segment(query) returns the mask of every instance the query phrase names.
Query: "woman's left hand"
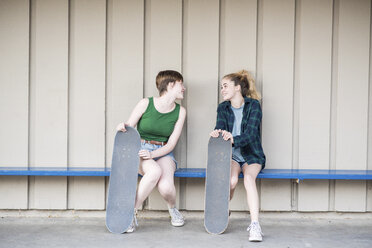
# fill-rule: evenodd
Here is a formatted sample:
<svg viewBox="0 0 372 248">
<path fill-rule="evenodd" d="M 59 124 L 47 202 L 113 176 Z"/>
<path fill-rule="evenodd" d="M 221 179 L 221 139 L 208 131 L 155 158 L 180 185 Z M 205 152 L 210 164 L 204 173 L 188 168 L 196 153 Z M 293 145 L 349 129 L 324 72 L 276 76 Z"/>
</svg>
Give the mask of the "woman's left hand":
<svg viewBox="0 0 372 248">
<path fill-rule="evenodd" d="M 222 131 L 222 136 L 224 140 L 228 140 L 230 139 L 232 144 L 234 143 L 233 136 L 231 133 L 225 130 Z"/>
<path fill-rule="evenodd" d="M 150 151 L 146 150 L 140 150 L 138 154 L 140 158 L 147 160 L 148 159 L 152 159 L 152 156 Z"/>
</svg>

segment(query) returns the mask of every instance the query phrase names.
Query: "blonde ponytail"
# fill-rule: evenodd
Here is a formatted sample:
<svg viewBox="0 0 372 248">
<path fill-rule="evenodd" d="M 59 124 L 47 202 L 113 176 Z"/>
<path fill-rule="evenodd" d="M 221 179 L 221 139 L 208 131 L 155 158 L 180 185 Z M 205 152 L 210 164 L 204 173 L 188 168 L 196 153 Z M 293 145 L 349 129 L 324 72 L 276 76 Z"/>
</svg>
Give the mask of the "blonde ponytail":
<svg viewBox="0 0 372 248">
<path fill-rule="evenodd" d="M 260 100 L 261 98 L 260 94 L 257 92 L 255 84 L 255 81 L 253 77 L 248 71 L 244 69 L 236 73 L 242 77 L 247 79 L 246 80 L 249 82 L 249 88 L 247 92 L 246 96 L 251 98 L 253 99 Z"/>
</svg>

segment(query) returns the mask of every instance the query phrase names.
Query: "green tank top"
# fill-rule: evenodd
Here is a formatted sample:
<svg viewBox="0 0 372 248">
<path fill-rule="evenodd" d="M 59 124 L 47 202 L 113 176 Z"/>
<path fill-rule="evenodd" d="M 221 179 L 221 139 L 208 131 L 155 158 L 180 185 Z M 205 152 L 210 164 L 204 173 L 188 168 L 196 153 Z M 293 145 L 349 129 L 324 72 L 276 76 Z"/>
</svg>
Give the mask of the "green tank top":
<svg viewBox="0 0 372 248">
<path fill-rule="evenodd" d="M 172 133 L 174 129 L 175 123 L 177 122 L 179 115 L 180 105 L 176 103 L 176 106 L 174 110 L 168 113 L 161 113 L 157 111 L 154 105 L 153 97 L 149 97 L 149 103 L 146 110 L 139 121 L 137 125 L 137 129 L 142 139 L 147 140 L 152 140 L 162 142 L 167 142 L 169 137 Z"/>
</svg>

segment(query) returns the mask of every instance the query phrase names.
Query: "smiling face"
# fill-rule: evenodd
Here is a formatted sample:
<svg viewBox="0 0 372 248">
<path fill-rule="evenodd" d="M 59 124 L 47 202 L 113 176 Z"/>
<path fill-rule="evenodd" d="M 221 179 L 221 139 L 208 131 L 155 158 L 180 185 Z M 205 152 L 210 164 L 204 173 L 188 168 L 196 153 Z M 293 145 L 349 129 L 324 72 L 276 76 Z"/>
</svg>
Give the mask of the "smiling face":
<svg viewBox="0 0 372 248">
<path fill-rule="evenodd" d="M 222 96 L 224 101 L 231 100 L 237 94 L 241 95 L 240 90 L 240 85 L 235 86 L 234 82 L 226 78 L 223 78 L 221 82 L 221 96 Z"/>
</svg>

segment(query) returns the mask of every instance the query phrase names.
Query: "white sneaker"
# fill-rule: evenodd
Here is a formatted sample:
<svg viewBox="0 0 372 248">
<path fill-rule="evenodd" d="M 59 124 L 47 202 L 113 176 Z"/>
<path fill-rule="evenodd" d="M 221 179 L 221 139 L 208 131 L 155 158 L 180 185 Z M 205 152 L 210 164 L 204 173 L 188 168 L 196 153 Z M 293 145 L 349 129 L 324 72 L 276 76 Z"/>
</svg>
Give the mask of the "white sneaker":
<svg viewBox="0 0 372 248">
<path fill-rule="evenodd" d="M 249 241 L 256 242 L 261 242 L 264 235 L 261 230 L 261 228 L 259 222 L 252 222 L 247 229 L 248 232 L 249 230 Z"/>
<path fill-rule="evenodd" d="M 169 209 L 169 213 L 171 217 L 171 224 L 176 227 L 178 227 L 183 226 L 185 222 L 184 223 L 184 219 L 182 215 L 178 210 L 178 209 L 174 207 Z"/>
<path fill-rule="evenodd" d="M 130 226 L 125 233 L 132 233 L 136 230 L 136 226 L 138 226 L 137 217 L 136 218 L 137 212 L 137 210 L 135 209 L 133 218 L 132 222 Z"/>
</svg>

